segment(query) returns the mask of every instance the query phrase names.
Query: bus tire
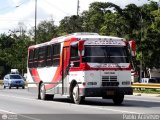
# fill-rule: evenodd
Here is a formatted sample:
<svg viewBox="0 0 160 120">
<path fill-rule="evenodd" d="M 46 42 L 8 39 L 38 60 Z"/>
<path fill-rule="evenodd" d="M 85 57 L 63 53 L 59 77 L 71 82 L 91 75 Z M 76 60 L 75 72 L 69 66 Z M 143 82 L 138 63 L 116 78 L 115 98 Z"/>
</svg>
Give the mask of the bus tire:
<svg viewBox="0 0 160 120">
<path fill-rule="evenodd" d="M 124 99 L 124 94 L 118 94 L 113 97 L 113 101 L 115 105 L 121 105 Z"/>
<path fill-rule="evenodd" d="M 46 97 L 45 100 L 53 100 L 54 96 L 54 94 L 46 94 L 45 97 Z"/>
<path fill-rule="evenodd" d="M 6 87 L 4 84 L 3 86 L 4 90 Z"/>
<path fill-rule="evenodd" d="M 39 96 L 41 100 L 53 100 L 54 94 L 46 94 L 45 84 L 41 83 L 40 87 L 39 91 L 40 89 L 39 94 L 41 96 Z"/>
<path fill-rule="evenodd" d="M 72 94 L 72 98 L 74 103 L 76 104 L 80 104 L 84 101 L 85 97 L 84 96 L 80 96 L 79 93 L 79 88 L 78 84 L 75 84 L 73 87 Z"/>
<path fill-rule="evenodd" d="M 38 84 L 38 99 L 41 99 L 40 92 L 42 81 Z"/>
<path fill-rule="evenodd" d="M 45 84 L 41 83 L 40 88 L 39 90 L 41 91 L 39 91 L 40 97 L 41 100 L 46 100 L 46 95 Z"/>
</svg>

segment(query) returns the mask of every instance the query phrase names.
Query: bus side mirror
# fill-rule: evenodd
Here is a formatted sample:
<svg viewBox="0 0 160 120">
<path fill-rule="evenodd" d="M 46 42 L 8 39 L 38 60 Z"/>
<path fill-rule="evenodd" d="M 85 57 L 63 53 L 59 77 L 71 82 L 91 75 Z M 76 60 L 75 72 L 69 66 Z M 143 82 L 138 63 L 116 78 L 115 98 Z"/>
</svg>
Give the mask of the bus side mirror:
<svg viewBox="0 0 160 120">
<path fill-rule="evenodd" d="M 135 40 L 130 40 L 129 43 L 131 49 L 131 53 L 134 58 L 136 55 L 136 44 Z"/>
<path fill-rule="evenodd" d="M 85 41 L 84 40 L 80 40 L 78 46 L 78 52 L 79 56 L 82 55 L 80 56 L 84 56 L 84 43 Z"/>
<path fill-rule="evenodd" d="M 81 51 L 84 49 L 84 43 L 85 41 L 84 40 L 80 40 L 78 46 L 78 50 Z"/>
</svg>

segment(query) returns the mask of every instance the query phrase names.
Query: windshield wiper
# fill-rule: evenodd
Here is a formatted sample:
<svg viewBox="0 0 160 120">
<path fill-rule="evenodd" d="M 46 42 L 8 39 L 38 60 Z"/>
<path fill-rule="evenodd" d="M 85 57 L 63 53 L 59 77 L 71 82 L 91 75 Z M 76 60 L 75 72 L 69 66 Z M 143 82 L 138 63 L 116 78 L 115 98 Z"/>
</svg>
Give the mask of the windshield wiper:
<svg viewBox="0 0 160 120">
<path fill-rule="evenodd" d="M 108 56 L 109 62 L 117 65 L 115 66 L 121 69 L 119 70 L 122 70 L 122 67 L 117 63 L 113 62 L 113 59 L 112 61 L 110 56 Z"/>
</svg>

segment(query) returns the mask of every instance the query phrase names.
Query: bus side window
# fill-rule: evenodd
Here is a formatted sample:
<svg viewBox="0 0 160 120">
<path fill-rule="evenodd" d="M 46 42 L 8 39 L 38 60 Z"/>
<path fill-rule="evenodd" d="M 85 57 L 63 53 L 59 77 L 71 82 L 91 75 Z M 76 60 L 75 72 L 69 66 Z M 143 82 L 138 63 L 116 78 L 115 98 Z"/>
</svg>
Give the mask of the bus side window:
<svg viewBox="0 0 160 120">
<path fill-rule="evenodd" d="M 61 47 L 59 42 L 58 44 L 54 44 L 52 47 L 52 52 L 53 50 L 52 54 L 53 62 L 53 66 L 58 66 L 60 63 L 60 49 Z"/>
<path fill-rule="evenodd" d="M 52 62 L 51 53 L 51 45 L 48 45 L 46 48 L 46 66 L 52 66 Z"/>
<path fill-rule="evenodd" d="M 38 67 L 45 67 L 46 66 L 45 61 L 45 57 L 46 47 L 41 47 L 39 48 L 38 59 Z"/>
<path fill-rule="evenodd" d="M 34 51 L 34 58 L 33 67 L 36 68 L 38 67 L 38 56 L 39 48 L 36 48 Z"/>
<path fill-rule="evenodd" d="M 70 60 L 73 65 L 71 66 L 75 67 L 79 67 L 80 63 L 80 56 L 78 54 L 78 44 L 74 46 L 71 46 L 71 50 L 70 50 L 71 52 L 70 56 L 71 54 Z"/>
<path fill-rule="evenodd" d="M 30 50 L 29 49 L 29 54 L 28 63 L 28 67 L 30 68 L 34 67 L 33 66 L 34 59 L 33 61 L 34 53 L 34 49 Z"/>
</svg>

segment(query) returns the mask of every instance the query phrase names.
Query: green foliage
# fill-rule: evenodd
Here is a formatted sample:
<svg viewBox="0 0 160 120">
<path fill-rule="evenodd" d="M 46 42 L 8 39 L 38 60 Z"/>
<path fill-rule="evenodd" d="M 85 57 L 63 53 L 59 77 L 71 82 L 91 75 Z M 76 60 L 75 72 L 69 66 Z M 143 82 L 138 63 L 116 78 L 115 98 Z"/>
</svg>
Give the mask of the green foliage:
<svg viewBox="0 0 160 120">
<path fill-rule="evenodd" d="M 155 67 L 157 68 L 160 67 L 160 50 L 159 46 L 160 42 L 160 35 L 159 37 L 160 31 L 160 10 L 158 10 L 158 3 L 156 2 L 151 1 L 150 4 L 145 4 L 142 6 L 136 6 L 135 4 L 131 4 L 127 5 L 124 9 L 122 9 L 118 6 L 112 3 L 106 2 L 108 3 L 98 2 L 93 2 L 90 6 L 88 11 L 84 11 L 81 16 L 78 16 L 77 19 L 70 19 L 73 17 L 66 17 L 61 21 L 60 26 L 60 32 L 65 33 L 77 32 L 76 26 L 81 26 L 83 27 L 78 30 L 89 32 L 96 32 L 103 35 L 109 35 L 114 36 L 123 37 L 127 39 L 135 39 L 137 44 L 137 60 L 139 61 L 141 60 L 143 64 L 143 69 Z M 81 22 L 76 22 L 78 18 Z"/>
<path fill-rule="evenodd" d="M 69 34 L 75 32 L 83 32 L 82 22 L 82 18 L 80 16 L 76 16 L 75 15 L 68 17 L 68 16 L 64 18 L 64 19 L 60 21 L 60 24 L 59 29 L 60 35 L 64 33 Z"/>
<path fill-rule="evenodd" d="M 37 28 L 36 32 L 37 30 L 37 35 L 36 42 L 37 44 L 40 43 L 46 42 L 50 40 L 55 37 L 57 37 L 58 33 L 58 29 L 57 26 L 54 25 L 54 21 L 52 19 L 48 21 L 43 21 L 38 24 Z M 33 27 L 29 32 L 30 35 L 33 36 L 34 39 L 34 32 L 35 34 L 34 30 L 35 31 Z M 34 40 L 35 42 L 35 39 Z"/>
<path fill-rule="evenodd" d="M 140 93 L 153 94 L 160 94 L 160 89 L 147 89 L 143 88 L 145 89 L 139 88 L 141 89 L 134 89 L 134 93 Z"/>
<path fill-rule="evenodd" d="M 1 80 L 2 78 L 5 74 L 10 72 L 10 70 L 14 68 L 19 69 L 21 73 L 22 73 L 26 72 L 27 60 L 27 48 L 32 44 L 34 43 L 27 37 L 23 36 L 23 38 L 22 40 L 22 36 L 17 36 L 16 38 L 12 37 L 17 35 L 13 34 L 15 35 L 9 35 L 1 34 L 0 37 L 0 69 L 1 67 L 0 72 L 0 76 Z M 17 38 L 18 37 L 18 40 Z"/>
</svg>

